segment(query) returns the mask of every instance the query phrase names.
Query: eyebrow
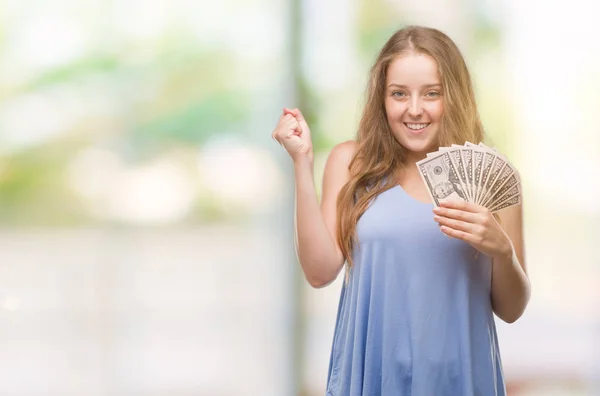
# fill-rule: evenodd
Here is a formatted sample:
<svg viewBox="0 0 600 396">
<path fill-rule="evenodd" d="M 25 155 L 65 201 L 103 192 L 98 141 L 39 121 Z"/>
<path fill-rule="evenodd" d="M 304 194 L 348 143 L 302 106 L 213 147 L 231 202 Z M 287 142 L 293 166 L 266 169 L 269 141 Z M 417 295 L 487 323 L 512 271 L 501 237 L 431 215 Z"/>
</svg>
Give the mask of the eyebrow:
<svg viewBox="0 0 600 396">
<path fill-rule="evenodd" d="M 437 83 L 433 84 L 427 84 L 423 85 L 424 88 L 441 87 L 441 83 Z M 392 83 L 393 84 L 388 85 L 388 88 L 392 87 L 405 88 L 409 88 L 405 85 Z"/>
</svg>

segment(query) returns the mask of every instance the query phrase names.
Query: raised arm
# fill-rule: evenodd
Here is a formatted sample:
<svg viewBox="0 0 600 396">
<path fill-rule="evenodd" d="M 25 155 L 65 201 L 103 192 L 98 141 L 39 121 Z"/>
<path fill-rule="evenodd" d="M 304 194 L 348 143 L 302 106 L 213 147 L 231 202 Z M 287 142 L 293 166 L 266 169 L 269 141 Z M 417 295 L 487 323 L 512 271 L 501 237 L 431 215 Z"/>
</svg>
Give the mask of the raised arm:
<svg viewBox="0 0 600 396">
<path fill-rule="evenodd" d="M 289 153 L 293 161 L 295 180 L 295 243 L 297 256 L 307 281 L 314 287 L 323 287 L 335 280 L 344 264 L 344 258 L 338 245 L 336 236 L 337 198 L 340 190 L 349 180 L 348 166 L 356 150 L 356 142 L 348 141 L 335 146 L 328 157 L 324 171 L 322 200 L 319 204 L 314 181 L 314 165 L 310 130 L 299 110 L 284 109 L 284 113 L 272 135 Z"/>
<path fill-rule="evenodd" d="M 355 152 L 356 146 L 355 141 L 347 141 L 334 147 L 326 162 L 323 179 L 322 198 L 320 206 L 315 192 L 313 173 L 313 164 L 309 161 L 295 161 L 294 165 L 296 180 L 296 247 L 299 260 L 307 280 L 314 287 L 323 287 L 335 280 L 344 264 L 344 259 L 336 239 L 337 197 L 339 192 L 349 179 L 348 166 Z"/>
</svg>

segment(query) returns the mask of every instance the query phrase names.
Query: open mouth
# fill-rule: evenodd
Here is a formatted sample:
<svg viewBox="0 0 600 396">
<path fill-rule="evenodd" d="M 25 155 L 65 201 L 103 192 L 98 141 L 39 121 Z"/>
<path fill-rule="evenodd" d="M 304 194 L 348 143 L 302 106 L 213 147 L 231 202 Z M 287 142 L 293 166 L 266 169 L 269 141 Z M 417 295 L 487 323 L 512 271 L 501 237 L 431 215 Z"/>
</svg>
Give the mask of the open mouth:
<svg viewBox="0 0 600 396">
<path fill-rule="evenodd" d="M 431 124 L 429 123 L 403 123 L 411 130 L 417 132 L 421 131 Z"/>
</svg>

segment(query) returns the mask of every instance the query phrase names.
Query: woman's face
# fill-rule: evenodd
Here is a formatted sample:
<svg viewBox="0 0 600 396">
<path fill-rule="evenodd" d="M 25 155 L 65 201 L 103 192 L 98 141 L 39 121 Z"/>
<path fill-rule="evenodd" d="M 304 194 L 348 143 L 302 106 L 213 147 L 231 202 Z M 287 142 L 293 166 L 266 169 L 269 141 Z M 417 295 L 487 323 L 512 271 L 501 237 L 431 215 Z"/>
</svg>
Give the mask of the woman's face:
<svg viewBox="0 0 600 396">
<path fill-rule="evenodd" d="M 387 119 L 396 140 L 403 146 L 410 151 L 415 158 L 424 157 L 426 153 L 437 150 L 438 146 L 437 139 L 444 107 L 441 82 L 439 76 L 437 63 L 433 58 L 427 55 L 410 52 L 397 57 L 392 61 L 387 70 L 385 94 L 385 104 Z"/>
</svg>

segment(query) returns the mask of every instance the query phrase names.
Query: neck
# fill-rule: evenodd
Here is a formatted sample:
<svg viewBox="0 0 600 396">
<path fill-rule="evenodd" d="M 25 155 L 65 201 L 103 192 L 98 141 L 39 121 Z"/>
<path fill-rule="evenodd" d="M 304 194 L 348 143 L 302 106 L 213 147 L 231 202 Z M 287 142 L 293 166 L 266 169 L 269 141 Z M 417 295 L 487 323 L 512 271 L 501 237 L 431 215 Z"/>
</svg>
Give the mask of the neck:
<svg viewBox="0 0 600 396">
<path fill-rule="evenodd" d="M 419 161 L 425 158 L 426 158 L 427 153 L 431 152 L 430 151 L 424 152 L 419 152 L 407 151 L 406 154 L 404 164 L 405 162 L 405 165 L 413 166 Z"/>
<path fill-rule="evenodd" d="M 404 160 L 402 164 L 398 170 L 397 176 L 400 178 L 404 178 L 408 175 L 417 175 L 419 172 L 416 166 L 416 162 L 426 158 L 427 153 L 433 152 L 437 149 L 429 149 L 425 151 L 421 152 L 410 151 L 406 150 Z"/>
</svg>

